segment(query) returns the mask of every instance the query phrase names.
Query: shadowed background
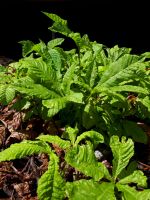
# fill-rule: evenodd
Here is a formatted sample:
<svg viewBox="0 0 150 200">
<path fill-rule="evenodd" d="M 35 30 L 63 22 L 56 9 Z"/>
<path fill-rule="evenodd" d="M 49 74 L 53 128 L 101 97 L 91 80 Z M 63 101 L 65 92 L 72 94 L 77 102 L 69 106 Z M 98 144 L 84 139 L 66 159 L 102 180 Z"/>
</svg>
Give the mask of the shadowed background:
<svg viewBox="0 0 150 200">
<path fill-rule="evenodd" d="M 0 56 L 6 56 L 15 59 L 21 58 L 21 45 L 17 43 L 21 40 L 31 40 L 37 43 L 39 38 L 46 42 L 51 39 L 52 35 L 48 28 L 52 23 L 41 11 L 51 12 L 57 14 L 63 18 L 68 20 L 69 27 L 74 31 L 83 34 L 88 34 L 91 40 L 95 40 L 110 47 L 111 47 L 117 44 L 121 47 L 123 46 L 132 48 L 134 53 L 139 53 L 147 51 L 150 51 L 150 33 L 149 26 L 150 22 L 149 7 L 144 1 L 141 3 L 130 3 L 130 1 L 119 2 L 111 0 L 94 0 L 90 1 L 56 0 L 28 0 L 16 1 L 18 0 L 11 1 L 5 0 L 0 3 Z M 73 43 L 71 41 L 67 41 L 65 46 L 72 47 Z"/>
</svg>

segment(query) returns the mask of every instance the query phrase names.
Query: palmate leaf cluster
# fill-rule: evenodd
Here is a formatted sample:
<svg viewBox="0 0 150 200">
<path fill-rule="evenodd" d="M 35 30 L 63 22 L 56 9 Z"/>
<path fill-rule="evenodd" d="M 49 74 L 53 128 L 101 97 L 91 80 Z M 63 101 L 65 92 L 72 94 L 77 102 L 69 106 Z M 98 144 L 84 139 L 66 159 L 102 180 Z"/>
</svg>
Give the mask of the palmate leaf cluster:
<svg viewBox="0 0 150 200">
<path fill-rule="evenodd" d="M 150 191 L 147 189 L 146 178 L 142 172 L 131 167 L 129 163 L 130 158 L 134 155 L 134 146 L 133 142 L 147 143 L 147 136 L 144 132 L 137 124 L 138 120 L 146 120 L 150 119 L 150 79 L 149 77 L 150 53 L 148 52 L 138 55 L 132 54 L 130 48 L 121 48 L 116 45 L 112 48 L 107 47 L 94 41 L 90 41 L 87 35 L 80 36 L 80 33 L 76 33 L 68 28 L 67 21 L 54 14 L 48 13 L 43 13 L 53 21 L 53 25 L 49 29 L 62 37 L 53 39 L 46 44 L 41 40 L 36 45 L 31 41 L 21 41 L 23 58 L 7 67 L 0 66 L 0 104 L 7 105 L 16 97 L 16 103 L 12 106 L 17 110 L 26 110 L 25 121 L 34 116 L 39 116 L 45 120 L 49 120 L 53 118 L 59 119 L 66 126 L 66 130 L 61 137 L 49 135 L 40 135 L 36 141 L 24 141 L 19 144 L 15 144 L 0 153 L 0 161 L 12 160 L 34 154 L 45 153 L 49 155 L 49 164 L 48 169 L 39 179 L 37 192 L 39 199 L 43 200 L 56 199 L 63 199 L 67 197 L 74 200 L 83 199 L 117 199 L 115 191 L 119 191 L 120 199 L 126 200 L 135 199 L 150 199 Z M 64 179 L 64 175 L 59 168 L 59 159 L 53 150 L 50 148 L 49 143 L 55 144 L 65 151 L 65 159 L 66 163 L 85 175 L 85 179 L 68 182 Z M 94 152 L 100 143 L 106 143 L 111 149 L 113 155 L 112 168 L 110 173 L 104 164 L 96 159 Z M 74 41 L 75 45 L 74 49 L 68 50 L 60 47 L 64 43 L 67 36 Z M 142 187 L 144 191 L 138 191 L 138 187 Z M 134 186 L 130 187 L 131 182 Z"/>
</svg>

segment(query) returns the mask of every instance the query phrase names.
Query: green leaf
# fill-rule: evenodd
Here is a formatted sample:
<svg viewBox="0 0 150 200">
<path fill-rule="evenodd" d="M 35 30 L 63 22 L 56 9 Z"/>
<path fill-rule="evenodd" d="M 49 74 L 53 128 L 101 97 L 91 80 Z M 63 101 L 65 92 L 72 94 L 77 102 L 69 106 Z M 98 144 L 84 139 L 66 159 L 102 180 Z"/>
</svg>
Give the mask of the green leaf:
<svg viewBox="0 0 150 200">
<path fill-rule="evenodd" d="M 136 77 L 138 79 L 142 79 L 145 69 L 145 63 L 138 61 L 138 57 L 133 55 L 127 54 L 123 56 L 115 62 L 111 63 L 108 68 L 103 74 L 99 83 L 98 84 L 104 87 L 116 86 L 117 85 L 124 81 L 126 81 L 134 78 L 135 81 Z"/>
<path fill-rule="evenodd" d="M 86 52 L 83 56 L 81 62 L 83 63 L 81 63 L 84 67 L 85 70 L 86 68 L 85 78 L 84 78 L 86 83 L 91 87 L 89 88 L 93 88 L 97 82 L 98 74 L 98 67 L 96 62 L 95 61 L 94 56 L 91 51 L 86 51 Z"/>
<path fill-rule="evenodd" d="M 0 65 L 0 73 L 8 71 L 7 70 L 7 68 L 5 67 Z"/>
<path fill-rule="evenodd" d="M 18 111 L 25 110 L 29 109 L 31 105 L 32 105 L 30 101 L 27 100 L 29 99 L 24 98 L 23 99 L 19 99 L 18 101 L 13 104 L 12 108 Z"/>
<path fill-rule="evenodd" d="M 140 86 L 127 85 L 124 85 L 120 86 L 116 86 L 109 88 L 113 91 L 118 92 L 125 92 L 123 91 L 131 92 L 140 93 L 148 95 L 149 93 L 149 91 L 145 88 L 140 87 Z"/>
<path fill-rule="evenodd" d="M 122 184 L 136 183 L 137 185 L 145 188 L 147 187 L 147 177 L 143 175 L 145 174 L 143 172 L 139 170 L 135 170 L 132 174 L 120 180 L 119 183 Z"/>
<path fill-rule="evenodd" d="M 138 163 L 135 161 L 131 161 L 127 167 L 123 169 L 121 173 L 120 173 L 118 178 L 121 179 L 122 179 L 132 174 L 132 172 L 133 174 L 136 169 L 137 171 Z"/>
<path fill-rule="evenodd" d="M 55 135 L 56 136 L 50 135 L 41 135 L 35 139 L 38 139 L 42 141 L 47 142 L 58 145 L 60 148 L 65 149 L 69 148 L 70 146 L 70 142 L 66 140 L 61 139 L 60 137 Z"/>
<path fill-rule="evenodd" d="M 137 101 L 142 103 L 147 109 L 150 113 L 150 100 L 149 96 L 144 97 L 146 98 L 137 98 Z"/>
<path fill-rule="evenodd" d="M 54 39 L 48 42 L 47 46 L 49 47 L 47 48 L 51 48 L 50 49 L 62 44 L 64 42 L 64 38 L 57 38 L 55 39 Z"/>
<path fill-rule="evenodd" d="M 32 41 L 28 40 L 24 41 L 21 41 L 18 43 L 22 44 L 22 56 L 25 57 L 30 53 L 32 52 L 32 48 L 34 45 L 34 43 Z"/>
<path fill-rule="evenodd" d="M 39 200 L 62 200 L 64 199 L 65 189 L 65 183 L 63 179 L 60 175 L 59 170 L 59 163 L 58 165 L 59 160 L 57 156 L 53 153 L 51 153 L 50 158 L 50 160 L 49 164 L 48 169 L 41 177 L 38 181 L 38 185 L 37 192 Z"/>
<path fill-rule="evenodd" d="M 55 74 L 53 69 L 52 71 L 52 67 L 42 60 L 42 58 L 37 58 L 39 59 L 30 59 L 25 61 L 25 64 L 28 65 L 28 75 L 35 81 L 39 83 L 47 83 L 52 84 L 55 78 Z M 38 82 L 39 81 L 41 82 Z"/>
<path fill-rule="evenodd" d="M 6 105 L 12 101 L 14 99 L 15 95 L 15 89 L 10 85 L 4 85 L 0 84 L 0 102 L 5 105 Z"/>
<path fill-rule="evenodd" d="M 13 87 L 14 86 L 8 86 L 6 89 L 5 93 L 6 95 L 6 102 L 8 103 L 12 101 L 15 97 L 15 91 Z"/>
<path fill-rule="evenodd" d="M 101 163 L 101 164 L 97 162 L 94 153 L 93 146 L 89 143 L 86 145 L 79 146 L 79 145 L 72 148 L 66 153 L 65 159 L 67 162 L 69 164 L 79 171 L 83 173 L 87 176 L 89 176 L 93 178 L 93 179 L 97 181 L 104 177 L 105 170 L 105 166 Z"/>
<path fill-rule="evenodd" d="M 49 90 L 45 87 L 39 84 L 34 84 L 30 85 L 26 87 L 22 87 L 16 86 L 14 84 L 14 89 L 18 91 L 20 93 L 25 94 L 29 96 L 34 96 L 38 98 L 43 99 L 55 98 L 60 97 L 56 92 Z"/>
<path fill-rule="evenodd" d="M 98 124 L 99 122 L 99 114 L 97 110 L 97 107 L 95 106 L 90 102 L 85 106 L 82 116 L 82 121 L 83 125 L 87 130 L 92 128 L 94 126 Z"/>
<path fill-rule="evenodd" d="M 87 138 L 91 140 L 93 145 L 96 146 L 100 143 L 103 143 L 104 142 L 104 138 L 99 132 L 95 131 L 94 131 L 90 130 L 92 131 L 87 131 L 83 133 L 79 136 L 78 136 L 76 140 L 75 145 L 78 145 L 81 140 L 86 139 L 87 139 Z"/>
<path fill-rule="evenodd" d="M 13 144 L 8 148 L 1 152 L 0 153 L 0 162 L 2 161 L 6 161 L 22 158 L 26 156 L 29 156 L 33 154 L 45 153 L 49 153 L 50 151 L 50 147 L 48 147 L 48 146 L 45 142 L 37 141 L 24 141 L 20 143 Z"/>
<path fill-rule="evenodd" d="M 127 185 L 122 185 L 118 183 L 117 182 L 117 186 L 118 190 L 122 192 L 123 193 L 122 197 L 123 195 L 123 200 L 149 200 L 150 198 L 150 190 L 148 189 L 147 189 L 143 191 L 138 191 L 133 187 L 131 187 Z"/>
<path fill-rule="evenodd" d="M 112 90 L 110 89 L 112 88 L 106 87 L 102 87 L 104 86 L 97 85 L 97 86 L 93 88 L 92 93 L 93 94 L 100 94 L 102 97 L 103 95 L 106 96 L 113 97 L 118 100 L 118 101 L 123 102 L 125 101 L 125 97 L 122 95 Z"/>
<path fill-rule="evenodd" d="M 66 186 L 66 190 L 67 196 L 70 200 L 105 200 L 103 199 L 110 200 L 116 200 L 114 192 L 114 187 L 113 183 L 108 183 L 104 182 L 100 184 L 91 180 L 86 180 L 82 179 L 84 180 L 74 181 L 73 183 L 67 182 Z"/>
<path fill-rule="evenodd" d="M 55 14 L 44 12 L 43 13 L 52 20 L 54 21 L 53 25 L 49 29 L 54 32 L 58 32 L 67 36 L 71 33 L 71 31 L 68 27 L 67 24 L 67 20 L 62 19 L 62 18 Z"/>
<path fill-rule="evenodd" d="M 62 18 L 55 14 L 45 12 L 41 12 L 44 14 L 55 22 L 60 23 L 63 25 L 67 25 L 67 20 L 62 19 Z"/>
<path fill-rule="evenodd" d="M 65 91 L 66 94 L 69 93 L 71 84 L 72 84 L 75 74 L 74 73 L 76 65 L 74 64 L 70 66 L 67 70 L 63 78 L 62 86 L 64 91 Z"/>
<path fill-rule="evenodd" d="M 147 144 L 147 139 L 148 139 L 146 134 L 138 124 L 134 122 L 126 120 L 123 120 L 123 127 L 124 135 L 127 136 L 132 137 L 132 139 L 136 142 Z"/>
<path fill-rule="evenodd" d="M 78 48 L 82 48 L 84 44 L 83 45 L 83 41 L 81 37 L 80 33 L 76 33 L 72 32 L 68 34 L 68 38 L 69 37 L 74 40 L 74 41 L 78 47 Z"/>
<path fill-rule="evenodd" d="M 6 96 L 5 92 L 7 87 L 7 85 L 4 85 L 0 84 L 0 103 L 5 104 L 3 105 L 7 104 L 6 100 Z"/>
<path fill-rule="evenodd" d="M 60 51 L 58 51 L 55 49 L 49 49 L 49 51 L 48 51 L 51 57 L 53 65 L 54 65 L 54 68 L 56 72 L 57 79 L 59 80 L 60 77 L 61 79 L 61 73 L 60 72 L 62 63 L 61 60 L 61 56 L 59 52 Z"/>
<path fill-rule="evenodd" d="M 120 143 L 119 138 L 118 136 L 112 136 L 110 140 L 110 145 L 113 155 L 114 159 L 113 160 L 113 177 L 115 181 L 117 177 L 120 173 L 128 164 L 131 157 L 133 156 L 134 152 L 134 144 L 132 140 L 130 139 L 126 140 L 126 137 L 123 136 Z"/>
<path fill-rule="evenodd" d="M 74 145 L 77 135 L 79 132 L 78 128 L 77 127 L 73 128 L 69 126 L 66 126 L 65 131 L 63 134 L 63 138 L 69 139 L 70 140 L 72 145 Z"/>
<path fill-rule="evenodd" d="M 57 98 L 53 99 L 45 100 L 42 101 L 43 106 L 44 106 L 49 109 L 48 112 L 48 116 L 51 117 L 58 113 L 59 111 L 66 107 L 67 101 L 66 97 L 60 97 L 62 98 Z"/>
<path fill-rule="evenodd" d="M 51 117 L 58 113 L 61 110 L 66 107 L 67 103 L 71 102 L 76 103 L 82 103 L 82 99 L 83 97 L 82 93 L 71 93 L 73 94 L 64 97 L 54 98 L 56 99 L 44 100 L 42 102 L 43 106 L 47 107 L 48 108 L 49 108 L 48 112 L 48 116 Z"/>
</svg>

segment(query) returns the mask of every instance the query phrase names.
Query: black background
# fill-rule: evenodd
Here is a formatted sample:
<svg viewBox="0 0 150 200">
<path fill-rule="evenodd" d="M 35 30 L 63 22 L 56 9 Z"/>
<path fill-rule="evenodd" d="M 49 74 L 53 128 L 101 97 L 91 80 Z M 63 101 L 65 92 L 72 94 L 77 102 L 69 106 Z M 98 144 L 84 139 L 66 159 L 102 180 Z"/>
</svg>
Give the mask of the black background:
<svg viewBox="0 0 150 200">
<path fill-rule="evenodd" d="M 6 56 L 15 59 L 21 58 L 21 45 L 17 43 L 22 40 L 31 40 L 37 43 L 39 38 L 46 42 L 51 39 L 52 33 L 47 29 L 52 23 L 41 11 L 51 12 L 57 14 L 63 18 L 68 20 L 69 27 L 74 31 L 83 34 L 88 34 L 91 40 L 95 40 L 110 47 L 111 47 L 117 44 L 121 47 L 123 46 L 132 48 L 133 53 L 141 53 L 146 51 L 150 51 L 150 7 L 148 3 L 143 1 L 141 2 L 136 2 L 125 0 L 126 1 L 100 0 L 83 1 L 63 0 L 30 0 L 10 1 L 6 0 L 0 2 L 0 56 Z"/>
</svg>

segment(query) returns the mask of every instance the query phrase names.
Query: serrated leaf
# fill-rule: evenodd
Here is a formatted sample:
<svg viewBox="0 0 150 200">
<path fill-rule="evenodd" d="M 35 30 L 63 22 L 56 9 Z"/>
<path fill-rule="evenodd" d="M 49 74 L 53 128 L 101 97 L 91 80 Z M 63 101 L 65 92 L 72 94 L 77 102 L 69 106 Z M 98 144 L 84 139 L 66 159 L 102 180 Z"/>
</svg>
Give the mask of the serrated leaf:
<svg viewBox="0 0 150 200">
<path fill-rule="evenodd" d="M 131 161 L 127 167 L 123 169 L 121 173 L 119 175 L 119 179 L 122 179 L 130 175 L 136 170 L 137 170 L 138 165 L 136 161 Z"/>
<path fill-rule="evenodd" d="M 38 185 L 37 192 L 39 200 L 62 200 L 64 199 L 65 189 L 65 182 L 61 176 L 59 172 L 59 163 L 58 165 L 59 160 L 57 156 L 53 153 L 52 152 L 50 156 L 50 160 L 49 164 L 48 169 L 41 177 L 38 182 Z"/>
<path fill-rule="evenodd" d="M 15 95 L 15 89 L 10 85 L 4 85 L 0 84 L 0 102 L 5 105 L 9 103 L 14 99 Z"/>
<path fill-rule="evenodd" d="M 8 148 L 4 150 L 1 152 L 0 153 L 0 162 L 2 161 L 6 161 L 22 158 L 26 156 L 29 156 L 33 154 L 45 153 L 49 153 L 50 149 L 45 142 L 37 141 L 39 142 L 35 141 L 24 141 L 20 143 L 13 144 Z"/>
<path fill-rule="evenodd" d="M 118 190 L 122 192 L 123 193 L 122 197 L 123 195 L 123 200 L 149 200 L 150 198 L 150 190 L 148 189 L 143 190 L 145 191 L 138 191 L 133 187 L 131 187 L 127 185 L 122 185 L 118 183 L 117 182 L 117 186 Z"/>
<path fill-rule="evenodd" d="M 48 42 L 47 46 L 49 47 L 47 48 L 53 48 L 57 46 L 62 44 L 64 42 L 64 38 L 57 38 L 55 39 L 54 39 Z"/>
<path fill-rule="evenodd" d="M 34 45 L 34 43 L 32 41 L 28 40 L 24 41 L 26 40 L 18 42 L 21 44 L 22 44 L 22 56 L 25 57 L 30 53 L 32 52 L 32 48 Z"/>
<path fill-rule="evenodd" d="M 97 181 L 104 177 L 104 175 L 105 169 L 104 171 L 105 166 L 101 163 L 99 166 L 99 164 L 96 160 L 94 153 L 93 146 L 89 143 L 86 145 L 79 146 L 79 145 L 72 148 L 66 153 L 65 159 L 67 162 L 69 164 L 79 171 L 83 173 L 87 176 L 89 176 L 93 178 L 93 179 Z"/>
<path fill-rule="evenodd" d="M 46 44 L 41 40 L 40 39 L 40 43 L 36 44 L 32 47 L 32 51 L 35 51 L 37 55 L 39 55 L 43 57 L 43 59 L 46 55 L 47 56 L 46 48 Z M 44 54 L 45 54 L 45 55 L 44 56 Z"/>
<path fill-rule="evenodd" d="M 127 139 L 126 141 L 126 137 L 123 136 L 120 143 L 119 138 L 118 136 L 112 136 L 110 140 L 110 145 L 113 155 L 114 159 L 113 160 L 113 177 L 115 181 L 117 177 L 120 173 L 127 165 L 128 164 L 130 159 L 134 154 L 134 144 L 132 140 L 131 139 Z"/>
<path fill-rule="evenodd" d="M 55 22 L 60 23 L 64 25 L 67 25 L 67 20 L 62 19 L 62 18 L 57 15 L 52 13 L 42 12 L 44 14 Z"/>
<path fill-rule="evenodd" d="M 103 134 L 102 136 L 99 132 L 95 131 L 94 131 L 90 130 L 92 131 L 87 131 L 83 133 L 79 136 L 78 136 L 76 140 L 75 145 L 78 145 L 80 141 L 86 139 L 86 138 L 91 140 L 93 145 L 95 146 L 99 144 L 99 143 L 103 143 L 104 141 L 104 139 Z"/>
<path fill-rule="evenodd" d="M 139 186 L 146 188 L 147 186 L 147 178 L 142 171 L 138 170 L 135 171 L 130 175 L 124 178 L 119 181 L 120 184 L 124 184 L 135 183 Z"/>
<path fill-rule="evenodd" d="M 74 143 L 76 139 L 77 135 L 79 132 L 78 128 L 77 127 L 73 128 L 69 126 L 67 126 L 64 133 L 63 132 L 63 137 L 69 139 L 70 139 L 72 145 L 74 145 Z"/>
<path fill-rule="evenodd" d="M 64 90 L 66 94 L 70 91 L 70 87 L 73 81 L 76 64 L 75 66 L 74 64 L 70 66 L 67 70 L 63 78 L 62 84 L 63 90 Z"/>
<path fill-rule="evenodd" d="M 59 52 L 60 51 L 58 51 L 55 49 L 49 49 L 48 51 L 51 57 L 53 65 L 54 65 L 54 68 L 56 72 L 57 79 L 59 80 L 60 77 L 61 79 L 61 73 L 60 72 L 62 63 L 61 60 L 61 56 Z"/>
<path fill-rule="evenodd" d="M 68 33 L 68 37 L 69 37 L 74 40 L 74 41 L 79 48 L 83 48 L 82 47 L 84 44 L 82 39 L 80 33 L 76 33 L 72 32 L 69 34 Z"/>
<path fill-rule="evenodd" d="M 6 102 L 9 103 L 14 99 L 15 95 L 15 88 L 14 90 L 13 86 L 8 86 L 6 89 L 5 93 L 6 95 Z"/>
<path fill-rule="evenodd" d="M 53 82 L 55 78 L 55 74 L 53 69 L 52 71 L 52 67 L 42 60 L 42 58 L 37 58 L 39 59 L 33 59 L 27 60 L 25 61 L 28 66 L 28 74 L 33 80 L 37 82 L 40 81 L 42 83 L 49 83 L 49 84 Z"/>
<path fill-rule="evenodd" d="M 46 99 L 59 97 L 59 96 L 56 92 L 49 90 L 45 87 L 39 84 L 34 84 L 30 85 L 26 87 L 22 87 L 16 86 L 14 85 L 15 90 L 16 90 L 20 93 L 25 94 L 29 96 L 34 96 L 41 99 Z"/>
<path fill-rule="evenodd" d="M 31 106 L 31 102 L 24 98 L 23 99 L 19 99 L 18 101 L 13 104 L 12 108 L 17 110 L 18 111 L 22 110 L 26 110 Z"/>
<path fill-rule="evenodd" d="M 121 92 L 125 91 L 130 92 L 140 93 L 148 95 L 149 93 L 149 91 L 145 88 L 139 87 L 141 86 L 127 85 L 124 85 L 120 86 L 115 86 L 110 88 L 111 90 L 117 92 Z"/>
<path fill-rule="evenodd" d="M 62 18 L 55 14 L 43 12 L 45 15 L 54 21 L 53 25 L 49 29 L 54 32 L 58 32 L 67 36 L 71 33 L 71 31 L 68 27 L 67 24 L 67 20 L 62 19 Z"/>
<path fill-rule="evenodd" d="M 127 48 L 123 47 L 124 48 L 119 48 L 118 45 L 115 45 L 115 46 L 109 49 L 110 48 L 107 48 L 108 56 L 108 57 L 111 63 L 112 62 L 113 62 L 117 60 L 122 56 L 126 54 L 129 54 L 131 52 L 131 48 Z"/>
<path fill-rule="evenodd" d="M 84 180 L 74 181 L 73 183 L 67 182 L 66 186 L 66 190 L 68 198 L 71 200 L 105 200 L 103 199 L 110 200 L 116 200 L 114 192 L 114 187 L 113 183 L 108 183 L 104 182 L 100 184 L 91 180 L 86 180 L 82 179 Z"/>
<path fill-rule="evenodd" d="M 70 143 L 69 141 L 61 139 L 60 137 L 55 135 L 56 136 L 50 135 L 41 135 L 35 139 L 38 139 L 42 141 L 47 142 L 58 145 L 60 148 L 65 149 L 69 148 L 71 144 Z"/>
<path fill-rule="evenodd" d="M 127 54 L 123 56 L 115 62 L 111 63 L 108 68 L 103 74 L 99 83 L 98 84 L 104 87 L 116 86 L 117 85 L 124 81 L 126 81 L 134 78 L 134 79 L 138 78 L 137 79 L 141 78 L 140 79 L 145 75 L 143 75 L 145 70 L 145 63 L 140 62 L 138 61 L 138 57 L 133 55 Z"/>
<path fill-rule="evenodd" d="M 7 85 L 4 85 L 0 84 L 0 103 L 5 104 L 7 104 L 6 99 L 5 90 L 6 92 Z"/>
<path fill-rule="evenodd" d="M 58 113 L 61 110 L 66 107 L 67 103 L 71 102 L 76 103 L 82 103 L 82 99 L 83 97 L 82 93 L 73 93 L 70 95 L 66 96 L 52 99 L 48 100 L 43 100 L 42 102 L 43 106 L 47 107 L 49 109 L 48 112 L 48 116 L 51 117 Z"/>
<path fill-rule="evenodd" d="M 60 97 L 62 98 L 57 98 L 53 99 L 45 100 L 42 101 L 43 106 L 44 106 L 49 109 L 48 112 L 48 116 L 51 117 L 58 113 L 59 111 L 66 107 L 67 101 L 66 97 Z"/>
</svg>

